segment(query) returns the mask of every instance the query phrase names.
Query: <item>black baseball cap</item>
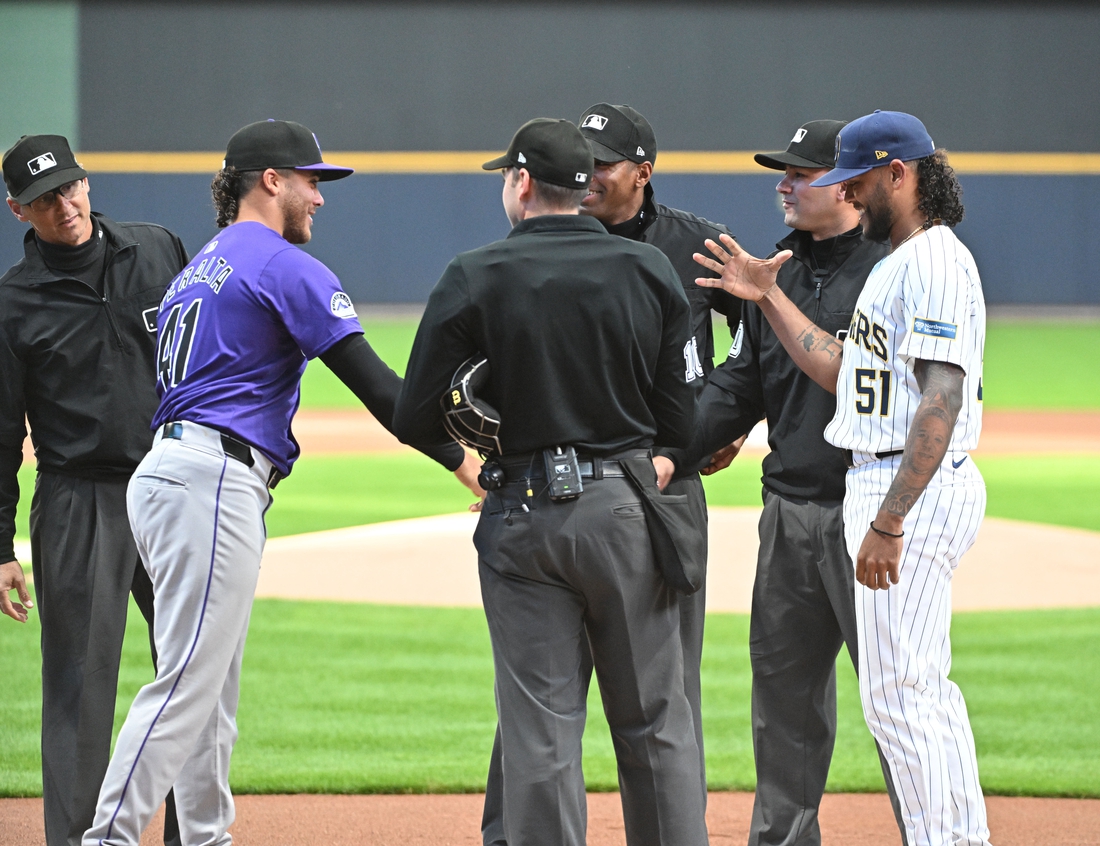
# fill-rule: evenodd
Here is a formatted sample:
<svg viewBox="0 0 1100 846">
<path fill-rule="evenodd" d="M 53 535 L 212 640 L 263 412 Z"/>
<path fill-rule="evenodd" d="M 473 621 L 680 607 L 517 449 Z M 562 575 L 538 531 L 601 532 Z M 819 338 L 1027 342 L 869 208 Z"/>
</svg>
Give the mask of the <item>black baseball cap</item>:
<svg viewBox="0 0 1100 846">
<path fill-rule="evenodd" d="M 223 165 L 241 171 L 264 170 L 268 168 L 301 170 L 318 172 L 321 181 L 330 181 L 343 178 L 352 174 L 354 169 L 324 163 L 319 143 L 314 133 L 300 123 L 270 119 L 249 124 L 236 132 L 229 141 Z"/>
<path fill-rule="evenodd" d="M 540 181 L 566 188 L 584 188 L 588 186 L 593 170 L 593 156 L 588 144 L 575 125 L 563 119 L 536 118 L 526 123 L 517 130 L 505 154 L 482 165 L 484 170 L 497 170 L 511 167 L 527 169 L 531 176 Z"/>
<path fill-rule="evenodd" d="M 907 113 L 878 110 L 853 121 L 837 135 L 834 168 L 811 184 L 818 187 L 835 184 L 868 172 L 875 168 L 888 165 L 892 160 L 910 161 L 933 155 L 935 146 L 923 123 L 917 118 Z"/>
<path fill-rule="evenodd" d="M 628 105 L 615 105 L 600 103 L 588 108 L 581 116 L 578 126 L 591 146 L 594 157 L 598 161 L 611 163 L 627 159 L 636 163 L 649 162 L 654 164 L 657 154 L 657 146 L 653 129 L 645 117 Z"/>
<path fill-rule="evenodd" d="M 817 169 L 833 167 L 835 162 L 835 141 L 837 133 L 847 122 L 832 120 L 815 120 L 804 124 L 797 130 L 787 148 L 784 152 L 754 154 L 754 160 L 759 164 L 770 169 L 783 170 L 788 166 Z"/>
<path fill-rule="evenodd" d="M 87 173 L 77 162 L 65 137 L 58 135 L 24 135 L 4 153 L 2 163 L 4 180 L 9 197 L 18 204 L 26 204 L 67 183 L 86 177 Z"/>
</svg>

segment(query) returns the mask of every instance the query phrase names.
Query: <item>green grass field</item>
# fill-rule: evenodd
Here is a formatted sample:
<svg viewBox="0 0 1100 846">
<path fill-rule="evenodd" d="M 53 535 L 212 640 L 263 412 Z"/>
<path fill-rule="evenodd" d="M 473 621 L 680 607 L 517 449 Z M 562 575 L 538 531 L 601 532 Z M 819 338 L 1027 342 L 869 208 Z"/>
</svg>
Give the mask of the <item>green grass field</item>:
<svg viewBox="0 0 1100 846">
<path fill-rule="evenodd" d="M 1021 321 L 993 320 L 988 323 L 983 378 L 985 407 L 991 409 L 1028 409 L 1069 410 L 1100 409 L 1100 322 L 1072 321 Z M 400 374 L 404 372 L 416 327 L 416 321 L 393 319 L 364 320 L 366 336 L 381 357 Z M 358 407 L 358 402 L 320 362 L 312 362 L 303 382 L 303 407 Z M 728 348 L 728 330 L 723 323 L 716 323 L 715 331 L 718 359 Z"/>
<path fill-rule="evenodd" d="M 263 600 L 255 602 L 243 671 L 239 728 L 231 781 L 236 792 L 466 792 L 482 790 L 495 721 L 490 650 L 484 617 L 478 609 L 435 609 Z M 955 677 L 966 694 L 978 746 L 983 785 L 991 793 L 1045 796 L 1100 796 L 1100 612 L 1100 610 L 958 613 L 953 626 Z M 749 716 L 748 616 L 709 614 L 703 665 L 703 701 L 709 778 L 713 789 L 751 789 L 754 783 Z M 41 788 L 38 743 L 39 690 L 36 617 L 27 626 L 0 626 L 0 652 L 5 658 L 4 696 L 0 699 L 0 796 L 37 796 Z M 862 720 L 854 674 L 844 651 L 838 672 L 839 728 L 829 790 L 874 791 L 883 789 L 874 748 Z M 614 759 L 594 684 L 584 745 L 586 778 L 593 789 L 615 790 Z M 141 617 L 132 607 L 119 692 L 116 731 L 137 688 L 152 677 Z"/>
<path fill-rule="evenodd" d="M 482 789 L 494 723 L 491 656 L 481 611 L 261 600 L 255 604 L 243 674 L 239 740 L 231 779 L 237 792 L 387 792 L 474 791 Z M 977 741 L 983 784 L 993 794 L 1100 796 L 1100 609 L 957 614 L 953 625 L 954 677 L 965 690 Z M 376 456 L 305 456 L 277 491 L 268 526 L 272 536 L 461 510 L 470 498 L 447 473 L 423 456 L 402 453 Z M 987 408 L 1100 409 L 1100 324 L 991 323 L 986 358 Z M 703 677 L 709 776 L 714 789 L 750 789 L 753 784 L 746 615 L 715 614 L 708 617 Z M 989 515 L 1100 530 L 1100 456 L 1035 457 L 985 457 L 978 462 L 989 486 Z M 0 796 L 40 795 L 38 633 L 36 614 L 25 627 L 0 620 L 0 654 L 5 660 L 5 678 L 0 690 Z M 853 672 L 843 652 L 838 675 L 839 731 L 829 790 L 879 791 L 882 785 L 874 750 L 862 721 Z M 140 615 L 131 609 L 116 718 L 119 725 L 136 690 L 152 676 Z M 739 459 L 730 469 L 705 481 L 713 505 L 759 505 L 759 462 Z M 615 789 L 614 762 L 594 685 L 585 744 L 585 771 L 594 789 Z M 302 391 L 306 407 L 354 407 L 357 401 L 322 366 L 310 365 Z M 371 321 L 366 332 L 381 355 L 401 373 L 411 340 L 409 321 Z M 26 538 L 26 516 L 34 470 L 24 467 L 18 532 Z M 1076 364 L 1071 372 L 1062 366 L 1067 350 Z"/>
</svg>

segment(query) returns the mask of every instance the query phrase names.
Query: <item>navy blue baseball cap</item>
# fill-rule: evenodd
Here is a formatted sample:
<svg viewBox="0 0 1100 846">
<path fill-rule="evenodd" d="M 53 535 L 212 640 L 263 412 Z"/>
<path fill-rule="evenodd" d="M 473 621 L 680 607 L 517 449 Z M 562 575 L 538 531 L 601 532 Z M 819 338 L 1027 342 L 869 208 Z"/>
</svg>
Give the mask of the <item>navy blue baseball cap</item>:
<svg viewBox="0 0 1100 846">
<path fill-rule="evenodd" d="M 249 124 L 236 132 L 229 141 L 223 165 L 241 171 L 265 170 L 269 168 L 317 171 L 321 181 L 330 181 L 343 178 L 352 174 L 354 169 L 323 163 L 320 146 L 315 134 L 300 123 L 270 119 Z"/>
<path fill-rule="evenodd" d="M 868 172 L 877 167 L 888 165 L 892 160 L 911 161 L 932 155 L 936 148 L 923 123 L 917 118 L 906 113 L 876 110 L 874 113 L 858 118 L 842 128 L 836 138 L 836 154 L 833 169 L 812 183 L 813 188 L 836 184 Z"/>
</svg>

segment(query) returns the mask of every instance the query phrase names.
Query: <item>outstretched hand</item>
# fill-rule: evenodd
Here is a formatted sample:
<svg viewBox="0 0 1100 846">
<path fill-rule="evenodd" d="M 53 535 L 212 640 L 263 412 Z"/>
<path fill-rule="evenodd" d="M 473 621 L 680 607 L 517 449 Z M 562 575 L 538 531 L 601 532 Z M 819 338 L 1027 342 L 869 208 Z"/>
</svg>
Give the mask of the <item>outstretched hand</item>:
<svg viewBox="0 0 1100 846">
<path fill-rule="evenodd" d="M 705 245 L 715 258 L 698 253 L 693 254 L 694 261 L 718 274 L 719 278 L 696 278 L 696 284 L 703 287 L 720 287 L 741 299 L 759 302 L 776 286 L 776 277 L 779 269 L 792 255 L 791 251 L 785 250 L 766 260 L 755 258 L 741 248 L 730 235 L 720 234 L 721 244 L 709 239 L 705 240 Z"/>
</svg>

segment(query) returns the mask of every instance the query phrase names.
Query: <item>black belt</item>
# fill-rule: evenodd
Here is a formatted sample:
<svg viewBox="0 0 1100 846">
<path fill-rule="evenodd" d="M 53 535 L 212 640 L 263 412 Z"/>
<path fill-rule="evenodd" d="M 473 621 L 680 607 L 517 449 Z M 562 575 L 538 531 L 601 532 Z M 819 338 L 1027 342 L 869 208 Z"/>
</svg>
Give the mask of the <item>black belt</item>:
<svg viewBox="0 0 1100 846">
<path fill-rule="evenodd" d="M 239 461 L 251 469 L 255 464 L 255 458 L 249 445 L 223 432 L 219 432 L 222 447 L 225 454 Z M 165 423 L 161 430 L 162 438 L 182 439 L 183 431 L 183 422 L 176 421 Z M 272 466 L 267 483 L 267 488 L 274 489 L 284 476 L 278 469 Z"/>
<path fill-rule="evenodd" d="M 883 459 L 902 454 L 904 449 L 893 450 L 874 453 L 876 459 Z M 854 462 L 853 451 L 849 449 L 843 449 L 845 464 L 850 469 L 854 468 Z"/>
<path fill-rule="evenodd" d="M 619 463 L 618 458 L 649 457 L 649 450 L 629 450 L 621 453 L 616 453 L 614 457 L 578 456 L 578 465 L 582 479 L 625 478 L 626 474 Z M 496 463 L 504 470 L 506 482 L 546 479 L 545 468 L 541 451 L 537 453 L 521 456 L 506 456 L 496 459 Z"/>
</svg>

